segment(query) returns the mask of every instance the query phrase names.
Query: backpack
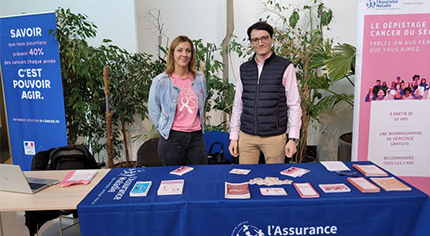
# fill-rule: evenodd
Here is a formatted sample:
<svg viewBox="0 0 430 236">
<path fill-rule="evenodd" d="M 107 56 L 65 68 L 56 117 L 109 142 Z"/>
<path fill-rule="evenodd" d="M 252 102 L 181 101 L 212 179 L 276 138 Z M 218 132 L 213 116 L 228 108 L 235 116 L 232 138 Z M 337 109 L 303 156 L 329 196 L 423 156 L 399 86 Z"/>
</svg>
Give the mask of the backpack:
<svg viewBox="0 0 430 236">
<path fill-rule="evenodd" d="M 208 153 L 208 164 L 232 164 L 230 161 L 224 158 L 224 146 L 222 143 L 218 142 L 214 142 L 210 147 Z M 220 152 L 212 152 L 213 148 L 217 145 L 219 145 L 221 148 Z"/>
<path fill-rule="evenodd" d="M 74 146 L 66 146 L 60 147 L 50 152 L 49 161 L 47 167 L 48 170 L 56 170 L 79 169 L 99 169 L 99 167 L 93 156 L 89 151 L 84 145 L 78 145 Z"/>
<path fill-rule="evenodd" d="M 35 154 L 32 160 L 31 169 L 32 170 L 47 170 L 50 154 L 56 148 L 51 148 L 51 149 L 43 151 L 40 151 Z"/>
</svg>

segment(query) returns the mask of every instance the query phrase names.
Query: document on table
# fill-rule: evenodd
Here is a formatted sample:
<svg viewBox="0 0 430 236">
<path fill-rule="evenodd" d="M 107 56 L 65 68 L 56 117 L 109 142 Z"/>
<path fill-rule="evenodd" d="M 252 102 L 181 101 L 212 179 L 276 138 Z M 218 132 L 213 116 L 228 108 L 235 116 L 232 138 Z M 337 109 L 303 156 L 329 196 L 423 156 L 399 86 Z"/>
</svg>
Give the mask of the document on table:
<svg viewBox="0 0 430 236">
<path fill-rule="evenodd" d="M 310 183 L 294 183 L 293 186 L 295 187 L 301 198 L 316 198 L 320 197 L 318 193 L 312 186 Z"/>
<path fill-rule="evenodd" d="M 182 176 L 182 175 L 187 173 L 193 170 L 194 168 L 192 167 L 182 166 L 170 172 L 170 174 L 172 174 Z"/>
<path fill-rule="evenodd" d="M 147 196 L 147 195 L 152 184 L 152 181 L 137 181 L 136 183 L 130 192 L 130 196 L 132 197 L 143 196 Z"/>
<path fill-rule="evenodd" d="M 251 171 L 252 170 L 244 169 L 239 169 L 235 168 L 233 169 L 228 173 L 242 175 L 248 175 Z"/>
<path fill-rule="evenodd" d="M 393 177 L 389 177 L 387 178 L 370 178 L 370 179 L 381 187 L 386 191 L 411 191 L 412 189 L 395 178 Z"/>
<path fill-rule="evenodd" d="M 90 183 L 97 173 L 97 170 L 71 170 L 67 175 L 61 182 L 60 185 L 62 187 L 66 187 L 77 184 L 82 184 L 86 185 Z"/>
<path fill-rule="evenodd" d="M 180 179 L 176 180 L 163 180 L 161 183 L 157 192 L 158 195 L 178 195 L 182 194 L 184 185 L 184 181 L 183 179 Z"/>
<path fill-rule="evenodd" d="M 319 184 L 319 186 L 324 192 L 325 193 L 340 193 L 349 192 L 351 191 L 349 187 L 342 183 L 337 183 L 339 184 Z"/>
<path fill-rule="evenodd" d="M 353 184 L 358 190 L 364 193 L 375 193 L 380 192 L 380 188 L 375 185 L 371 183 L 363 177 L 351 178 L 351 177 L 347 179 L 348 181 L 349 182 Z"/>
<path fill-rule="evenodd" d="M 386 172 L 379 168 L 375 165 L 371 164 L 372 165 L 363 165 L 353 164 L 353 167 L 360 171 L 361 173 L 367 177 L 378 176 L 388 176 L 388 174 Z"/>
<path fill-rule="evenodd" d="M 97 170 L 76 170 L 73 174 L 67 181 L 89 181 L 93 179 L 97 173 Z"/>
<path fill-rule="evenodd" d="M 322 161 L 321 164 L 329 171 L 350 171 L 350 170 L 343 162 L 339 161 Z"/>
<path fill-rule="evenodd" d="M 249 199 L 251 195 L 250 194 L 249 187 L 248 183 L 233 183 L 225 182 L 225 198 L 230 199 Z"/>
<path fill-rule="evenodd" d="M 310 172 L 310 170 L 297 167 L 291 167 L 287 169 L 281 171 L 280 174 L 296 178 L 296 177 L 300 177 L 304 175 L 305 174 Z"/>
<path fill-rule="evenodd" d="M 263 196 L 287 196 L 287 194 L 284 188 L 260 188 L 260 191 Z"/>
</svg>

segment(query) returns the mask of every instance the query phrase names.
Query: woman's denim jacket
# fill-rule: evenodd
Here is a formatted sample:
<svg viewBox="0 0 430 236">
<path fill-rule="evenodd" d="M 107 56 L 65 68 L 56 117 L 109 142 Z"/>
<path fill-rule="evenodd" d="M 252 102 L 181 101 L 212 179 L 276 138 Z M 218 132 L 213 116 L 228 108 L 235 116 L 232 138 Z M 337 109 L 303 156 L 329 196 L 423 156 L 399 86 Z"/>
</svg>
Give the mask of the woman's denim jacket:
<svg viewBox="0 0 430 236">
<path fill-rule="evenodd" d="M 169 77 L 164 71 L 163 73 L 155 77 L 152 82 L 149 94 L 148 109 L 149 107 L 149 114 L 154 124 L 162 137 L 168 139 L 175 115 L 180 89 L 178 87 L 174 86 Z M 201 72 L 198 72 L 192 83 L 193 90 L 198 98 L 199 114 L 202 127 L 204 123 L 203 119 L 204 115 L 204 107 L 206 99 L 206 82 L 205 78 Z"/>
</svg>

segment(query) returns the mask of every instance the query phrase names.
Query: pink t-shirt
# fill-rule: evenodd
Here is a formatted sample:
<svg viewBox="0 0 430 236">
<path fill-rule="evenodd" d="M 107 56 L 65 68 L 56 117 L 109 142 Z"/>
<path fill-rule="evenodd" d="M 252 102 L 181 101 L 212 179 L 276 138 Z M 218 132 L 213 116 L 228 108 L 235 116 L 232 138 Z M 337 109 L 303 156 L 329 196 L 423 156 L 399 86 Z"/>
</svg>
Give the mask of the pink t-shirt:
<svg viewBox="0 0 430 236">
<path fill-rule="evenodd" d="M 201 124 L 200 119 L 198 113 L 199 109 L 198 99 L 192 87 L 193 78 L 190 73 L 186 78 L 181 78 L 176 74 L 172 72 L 171 79 L 174 86 L 179 88 L 180 91 L 177 103 L 175 117 L 172 126 L 172 130 L 186 132 L 191 132 L 201 130 Z"/>
</svg>

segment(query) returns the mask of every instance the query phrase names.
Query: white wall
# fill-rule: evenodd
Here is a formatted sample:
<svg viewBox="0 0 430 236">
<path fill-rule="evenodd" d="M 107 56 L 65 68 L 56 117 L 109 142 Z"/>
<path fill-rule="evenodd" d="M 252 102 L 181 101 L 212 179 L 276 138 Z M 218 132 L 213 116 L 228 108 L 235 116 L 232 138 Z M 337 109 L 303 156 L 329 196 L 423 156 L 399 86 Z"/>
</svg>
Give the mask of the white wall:
<svg viewBox="0 0 430 236">
<path fill-rule="evenodd" d="M 226 29 L 226 0 L 127 0 L 123 1 L 107 0 L 94 0 L 90 1 L 78 0 L 18 0 L 2 0 L 0 4 L 0 16 L 13 15 L 24 12 L 28 13 L 52 11 L 59 7 L 70 8 L 75 13 L 83 13 L 89 16 L 90 21 L 94 22 L 98 27 L 98 37 L 90 42 L 93 45 L 98 46 L 104 38 L 112 38 L 114 44 L 126 49 L 130 52 L 144 52 L 156 55 L 157 51 L 157 37 L 155 27 L 146 19 L 149 11 L 155 12 L 160 8 L 164 32 L 170 40 L 179 35 L 186 35 L 193 39 L 202 38 L 204 42 L 220 44 L 225 35 Z M 344 132 L 352 131 L 352 110 L 347 108 L 338 110 L 333 113 L 322 117 L 322 123 L 315 129 L 310 130 L 309 144 L 319 144 L 319 156 L 321 160 L 333 160 L 337 158 L 337 137 Z M 332 9 L 334 17 L 327 36 L 335 38 L 335 42 L 355 44 L 356 40 L 356 22 L 357 0 L 323 0 L 326 6 Z M 263 4 L 267 0 L 234 0 L 234 10 L 235 28 L 234 32 L 240 42 L 246 36 L 246 31 L 249 26 L 265 16 Z M 230 82 L 235 83 L 233 74 L 238 75 L 239 66 L 243 61 L 234 56 L 231 63 Z M 150 122 L 140 122 L 133 126 L 134 134 L 139 134 L 150 129 Z M 282 0 L 281 2 L 287 4 L 313 4 L 313 0 Z M 352 92 L 352 87 L 344 83 L 337 86 L 336 90 Z M 132 159 L 136 158 L 137 149 L 141 141 L 137 143 L 133 143 L 131 149 Z"/>
<path fill-rule="evenodd" d="M 137 52 L 137 45 L 136 38 L 137 36 L 136 29 L 134 5 L 134 0 L 123 0 L 121 1 L 111 0 L 28 0 L 1 0 L 0 5 L 0 16 L 5 16 L 43 12 L 55 11 L 58 7 L 66 8 L 70 8 L 72 12 L 76 14 L 79 13 L 87 15 L 89 19 L 89 21 L 95 23 L 98 27 L 97 34 L 97 38 L 90 40 L 89 43 L 94 46 L 98 46 L 102 43 L 103 39 L 112 39 L 114 44 L 131 52 Z"/>
<path fill-rule="evenodd" d="M 169 43 L 178 35 L 185 35 L 193 39 L 197 39 L 201 38 L 206 42 L 220 43 L 224 35 L 226 22 L 225 15 L 225 10 L 226 6 L 225 1 L 215 0 L 184 0 L 180 1 L 176 0 L 136 0 L 136 9 L 139 51 L 156 54 L 157 48 L 157 37 L 155 28 L 146 18 L 150 10 L 160 9 L 162 20 L 164 27 L 165 33 L 170 40 Z"/>
</svg>

